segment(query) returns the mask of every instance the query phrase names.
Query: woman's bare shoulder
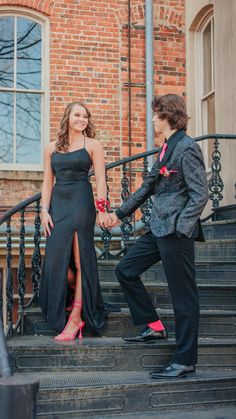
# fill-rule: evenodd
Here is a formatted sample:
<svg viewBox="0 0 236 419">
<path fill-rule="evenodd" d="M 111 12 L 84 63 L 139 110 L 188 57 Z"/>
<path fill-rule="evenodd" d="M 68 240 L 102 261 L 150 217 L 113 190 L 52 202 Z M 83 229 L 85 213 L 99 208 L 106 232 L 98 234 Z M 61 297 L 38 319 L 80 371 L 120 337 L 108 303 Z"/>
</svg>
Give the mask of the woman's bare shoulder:
<svg viewBox="0 0 236 419">
<path fill-rule="evenodd" d="M 87 137 L 88 142 L 87 143 L 91 148 L 92 151 L 101 150 L 103 149 L 102 145 L 100 141 L 96 139 Z"/>
<path fill-rule="evenodd" d="M 45 146 L 45 151 L 46 153 L 51 155 L 55 150 L 56 142 L 58 141 L 51 141 L 50 143 Z"/>
</svg>

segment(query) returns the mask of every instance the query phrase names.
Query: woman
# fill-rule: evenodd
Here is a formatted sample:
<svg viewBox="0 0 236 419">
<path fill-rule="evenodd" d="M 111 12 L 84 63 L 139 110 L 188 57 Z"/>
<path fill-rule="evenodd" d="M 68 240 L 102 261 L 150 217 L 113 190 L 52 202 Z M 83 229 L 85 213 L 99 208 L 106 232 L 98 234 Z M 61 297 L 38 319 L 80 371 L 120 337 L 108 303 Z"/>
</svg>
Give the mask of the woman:
<svg viewBox="0 0 236 419">
<path fill-rule="evenodd" d="M 108 227 L 109 217 L 107 212 L 108 202 L 104 199 L 106 195 L 105 169 L 104 154 L 101 144 L 95 138 L 95 131 L 91 119 L 91 114 L 85 105 L 80 102 L 73 102 L 67 106 L 61 121 L 58 140 L 50 143 L 45 150 L 45 169 L 42 189 L 41 212 L 41 220 L 46 238 L 46 249 L 40 284 L 40 304 L 44 316 L 54 329 L 61 332 L 55 339 L 60 340 L 74 340 L 78 333 L 82 338 L 82 330 L 86 323 L 87 330 L 94 335 L 98 335 L 104 324 L 108 311 L 104 309 L 99 283 L 96 256 L 94 246 L 94 228 L 96 217 L 92 188 L 88 176 L 89 169 L 93 166 L 96 179 L 97 193 L 98 198 L 96 205 L 99 212 L 98 224 L 102 227 Z M 66 325 L 66 305 L 71 294 L 68 280 L 74 283 L 74 292 L 72 310 Z"/>
</svg>

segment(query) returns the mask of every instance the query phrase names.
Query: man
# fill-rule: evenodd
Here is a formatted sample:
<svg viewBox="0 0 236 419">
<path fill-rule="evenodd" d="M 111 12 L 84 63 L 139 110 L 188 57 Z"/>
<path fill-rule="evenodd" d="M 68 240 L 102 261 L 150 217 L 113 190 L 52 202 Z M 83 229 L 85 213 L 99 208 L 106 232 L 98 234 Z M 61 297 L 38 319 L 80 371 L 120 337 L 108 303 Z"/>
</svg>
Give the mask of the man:
<svg viewBox="0 0 236 419">
<path fill-rule="evenodd" d="M 115 214 L 110 214 L 111 226 L 115 225 L 126 216 L 130 216 L 149 196 L 154 195 L 150 224 L 150 231 L 138 239 L 118 265 L 116 269 L 116 274 L 122 288 L 135 325 L 147 324 L 145 328 L 137 337 L 123 338 L 129 342 L 143 342 L 153 339 L 166 338 L 166 332 L 157 314 L 153 304 L 140 278 L 140 274 L 161 259 L 164 268 L 173 304 L 176 328 L 176 347 L 171 364 L 159 370 L 150 373 L 152 378 L 178 378 L 194 372 L 197 361 L 197 345 L 199 318 L 199 302 L 195 278 L 194 245 L 195 240 L 204 241 L 199 219 L 202 211 L 208 200 L 208 188 L 204 163 L 200 147 L 193 139 L 186 135 L 187 118 L 185 103 L 181 97 L 173 94 L 153 98 L 152 106 L 154 113 L 153 120 L 156 132 L 165 136 L 165 142 L 151 171 L 141 187 L 125 201 Z"/>
</svg>

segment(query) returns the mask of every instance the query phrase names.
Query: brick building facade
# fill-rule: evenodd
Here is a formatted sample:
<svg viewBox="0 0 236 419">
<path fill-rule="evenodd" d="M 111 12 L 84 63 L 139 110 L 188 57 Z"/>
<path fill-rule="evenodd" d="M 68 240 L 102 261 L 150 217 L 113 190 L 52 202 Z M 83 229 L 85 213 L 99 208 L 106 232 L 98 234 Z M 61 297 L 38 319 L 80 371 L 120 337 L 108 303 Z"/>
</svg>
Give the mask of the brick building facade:
<svg viewBox="0 0 236 419">
<path fill-rule="evenodd" d="M 101 141 L 105 150 L 107 163 L 141 152 L 146 150 L 145 123 L 145 0 L 99 0 L 95 1 L 73 0 L 43 1 L 27 0 L 0 0 L 0 19 L 12 16 L 35 21 L 43 27 L 42 36 L 42 51 L 41 70 L 44 75 L 40 93 L 42 95 L 41 136 L 42 148 L 49 140 L 55 140 L 60 119 L 66 104 L 75 100 L 82 100 L 90 107 L 97 132 L 97 136 Z M 153 0 L 154 24 L 154 81 L 155 93 L 162 94 L 169 92 L 185 95 L 185 31 L 184 27 L 185 1 Z M 42 157 L 37 167 L 28 161 L 25 165 L 9 162 L 0 165 L 0 200 L 2 208 L 10 207 L 22 200 L 40 191 L 43 172 Z M 119 173 L 113 175 L 111 186 L 115 187 L 118 181 Z M 131 109 L 129 109 L 129 95 L 131 95 Z M 11 89 L 7 94 L 18 94 Z M 129 14 L 131 26 L 129 31 L 128 19 Z M 7 91 L 0 87 L 0 94 Z"/>
</svg>

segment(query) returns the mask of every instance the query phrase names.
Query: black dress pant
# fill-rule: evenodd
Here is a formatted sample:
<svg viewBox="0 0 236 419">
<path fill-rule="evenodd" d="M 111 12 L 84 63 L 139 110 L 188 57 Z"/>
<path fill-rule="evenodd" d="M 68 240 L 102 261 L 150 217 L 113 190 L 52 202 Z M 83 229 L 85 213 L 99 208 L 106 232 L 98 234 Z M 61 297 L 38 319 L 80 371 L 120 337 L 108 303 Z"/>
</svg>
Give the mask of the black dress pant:
<svg viewBox="0 0 236 419">
<path fill-rule="evenodd" d="M 159 238 L 149 232 L 138 239 L 118 265 L 116 269 L 116 273 L 129 307 L 134 324 L 139 325 L 156 321 L 159 319 L 154 306 L 140 278 L 140 274 L 142 273 L 155 263 L 161 260 L 165 271 L 172 300 L 175 318 L 176 344 L 176 349 L 173 356 L 173 362 L 185 365 L 192 365 L 197 363 L 197 347 L 199 316 L 199 302 L 197 288 L 195 278 L 194 253 L 194 240 L 187 238 L 178 238 L 175 233 Z"/>
</svg>

